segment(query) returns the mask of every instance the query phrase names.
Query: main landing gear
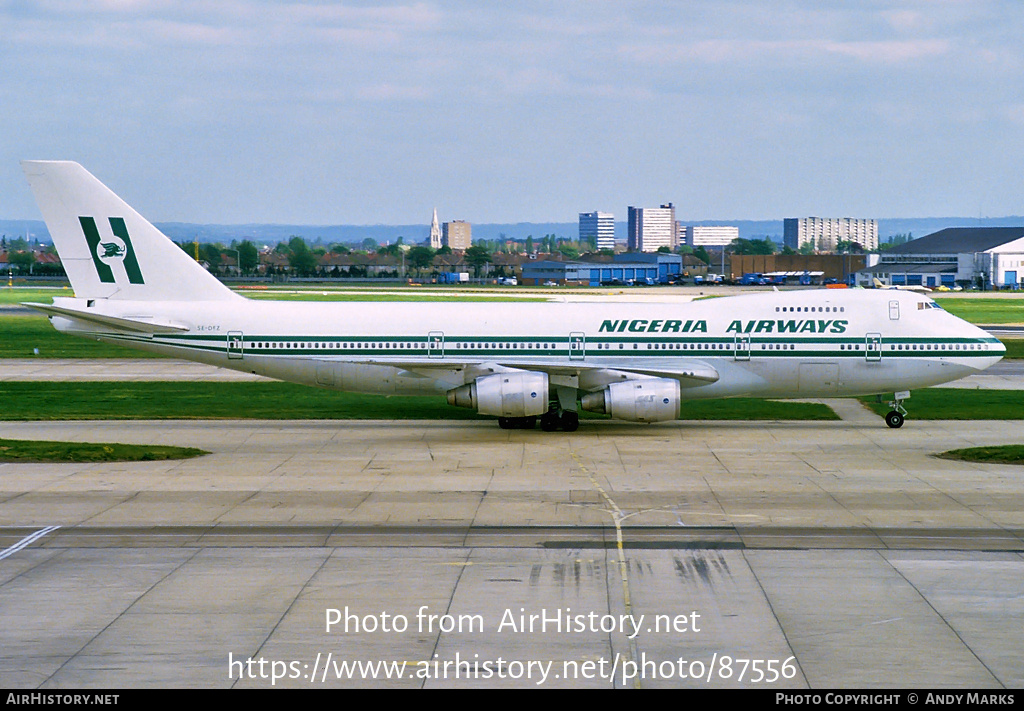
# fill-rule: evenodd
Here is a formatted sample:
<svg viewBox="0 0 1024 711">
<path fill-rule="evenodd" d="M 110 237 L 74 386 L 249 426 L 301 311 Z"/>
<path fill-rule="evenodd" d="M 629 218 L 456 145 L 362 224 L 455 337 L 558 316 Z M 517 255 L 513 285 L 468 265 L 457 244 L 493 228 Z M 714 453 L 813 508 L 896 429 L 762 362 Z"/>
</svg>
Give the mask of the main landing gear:
<svg viewBox="0 0 1024 711">
<path fill-rule="evenodd" d="M 579 426 L 579 417 L 578 412 L 569 410 L 559 411 L 555 409 L 551 409 L 541 417 L 541 427 L 544 431 L 551 432 L 561 429 L 567 432 L 572 432 L 577 430 Z"/>
<path fill-rule="evenodd" d="M 525 417 L 498 417 L 498 424 L 501 429 L 532 429 L 536 426 L 537 416 L 527 416 Z"/>
<path fill-rule="evenodd" d="M 888 403 L 893 409 L 885 415 L 885 421 L 888 427 L 895 429 L 902 427 L 907 412 L 902 403 L 906 399 L 910 397 L 910 391 L 903 391 L 894 393 L 894 399 Z"/>
<path fill-rule="evenodd" d="M 577 430 L 579 426 L 579 412 L 566 410 L 560 412 L 553 408 L 539 417 L 542 430 L 552 432 L 561 429 L 567 432 L 572 432 Z M 498 417 L 498 424 L 501 429 L 534 429 L 538 418 L 534 416 L 526 417 Z"/>
</svg>

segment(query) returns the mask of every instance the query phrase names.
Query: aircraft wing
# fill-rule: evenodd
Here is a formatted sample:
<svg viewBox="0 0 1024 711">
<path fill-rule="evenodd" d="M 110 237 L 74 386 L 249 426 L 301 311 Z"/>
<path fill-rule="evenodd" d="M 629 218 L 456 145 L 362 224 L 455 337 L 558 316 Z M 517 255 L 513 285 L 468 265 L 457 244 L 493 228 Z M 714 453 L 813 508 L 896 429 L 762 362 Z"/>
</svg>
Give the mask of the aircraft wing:
<svg viewBox="0 0 1024 711">
<path fill-rule="evenodd" d="M 719 372 L 705 361 L 694 359 L 675 360 L 670 368 L 619 368 L 581 362 L 549 361 L 513 362 L 491 361 L 458 362 L 447 358 L 438 361 L 436 365 L 426 364 L 421 360 L 413 361 L 378 360 L 362 361 L 369 364 L 394 367 L 426 377 L 431 377 L 431 371 L 443 370 L 465 370 L 467 381 L 485 375 L 496 373 L 533 371 L 546 373 L 550 376 L 578 379 L 578 388 L 587 391 L 598 390 L 614 382 L 647 378 L 667 378 L 677 380 L 681 387 L 698 387 L 719 381 Z"/>
<path fill-rule="evenodd" d="M 50 316 L 58 316 L 70 318 L 92 324 L 123 331 L 152 334 L 185 332 L 189 330 L 188 326 L 161 321 L 147 317 L 138 317 L 134 318 L 118 317 L 52 305 L 28 302 L 23 302 L 22 305 L 45 313 Z"/>
</svg>

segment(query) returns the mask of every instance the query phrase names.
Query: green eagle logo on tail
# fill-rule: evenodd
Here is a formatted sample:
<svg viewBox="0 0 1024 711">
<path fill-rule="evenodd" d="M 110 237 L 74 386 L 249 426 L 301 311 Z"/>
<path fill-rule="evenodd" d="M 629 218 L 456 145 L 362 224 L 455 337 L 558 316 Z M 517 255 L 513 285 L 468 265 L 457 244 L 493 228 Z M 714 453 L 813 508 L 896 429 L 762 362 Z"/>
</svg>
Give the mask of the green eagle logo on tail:
<svg viewBox="0 0 1024 711">
<path fill-rule="evenodd" d="M 125 256 L 125 249 L 120 245 L 114 242 L 102 242 L 100 246 L 104 249 L 102 258 L 121 257 Z"/>
</svg>

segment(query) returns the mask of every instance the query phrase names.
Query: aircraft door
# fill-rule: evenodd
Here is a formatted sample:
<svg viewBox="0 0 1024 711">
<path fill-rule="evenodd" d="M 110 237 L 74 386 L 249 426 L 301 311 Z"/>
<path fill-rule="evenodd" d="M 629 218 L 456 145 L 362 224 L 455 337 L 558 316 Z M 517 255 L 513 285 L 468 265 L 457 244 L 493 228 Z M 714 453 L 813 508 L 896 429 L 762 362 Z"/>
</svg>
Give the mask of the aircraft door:
<svg viewBox="0 0 1024 711">
<path fill-rule="evenodd" d="M 428 333 L 427 350 L 428 358 L 443 359 L 444 355 L 444 333 L 440 331 L 432 331 Z"/>
<path fill-rule="evenodd" d="M 865 339 L 865 360 L 868 362 L 880 362 L 882 351 L 881 334 L 875 333 L 868 333 Z"/>
<path fill-rule="evenodd" d="M 328 387 L 333 387 L 335 383 L 335 362 L 318 360 L 316 363 L 316 381 L 317 385 Z"/>
<path fill-rule="evenodd" d="M 734 349 L 734 359 L 737 361 L 750 361 L 750 336 L 745 334 L 735 336 Z"/>
<path fill-rule="evenodd" d="M 585 334 L 582 332 L 571 332 L 569 338 L 569 359 L 581 361 L 585 359 Z"/>
<path fill-rule="evenodd" d="M 243 333 L 239 331 L 228 331 L 227 336 L 226 347 L 228 359 L 236 360 L 243 358 L 244 352 L 243 344 L 244 342 Z"/>
</svg>

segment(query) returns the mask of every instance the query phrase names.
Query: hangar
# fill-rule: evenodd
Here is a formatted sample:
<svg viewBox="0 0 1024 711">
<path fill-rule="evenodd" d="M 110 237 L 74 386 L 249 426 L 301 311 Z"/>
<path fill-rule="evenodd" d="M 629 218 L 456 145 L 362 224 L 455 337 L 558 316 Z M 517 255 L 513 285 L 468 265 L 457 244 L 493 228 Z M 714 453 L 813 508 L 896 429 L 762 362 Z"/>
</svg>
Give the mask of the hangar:
<svg viewBox="0 0 1024 711">
<path fill-rule="evenodd" d="M 894 286 L 954 287 L 1001 288 L 1020 289 L 1024 284 L 1024 227 L 979 227 L 975 228 L 949 228 L 903 244 L 877 255 L 877 262 L 856 273 L 857 285 L 870 286 L 876 278 L 884 284 Z"/>
<path fill-rule="evenodd" d="M 594 286 L 611 283 L 668 283 L 673 277 L 683 273 L 683 255 L 667 253 L 640 253 L 632 252 L 615 255 L 611 262 L 561 261 L 540 261 L 523 265 L 523 284 L 534 285 L 551 281 L 561 284 L 570 283 Z M 701 267 L 707 267 L 701 262 Z"/>
</svg>

